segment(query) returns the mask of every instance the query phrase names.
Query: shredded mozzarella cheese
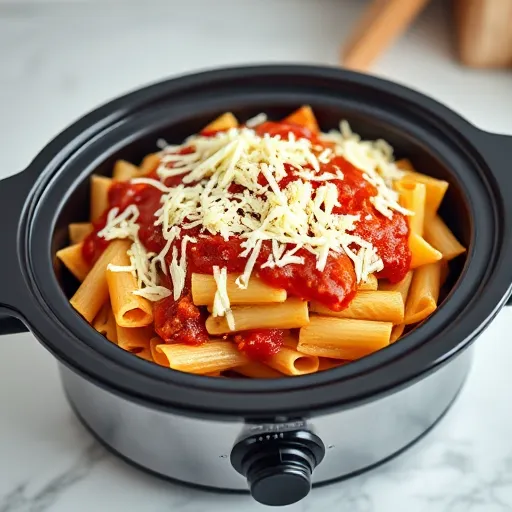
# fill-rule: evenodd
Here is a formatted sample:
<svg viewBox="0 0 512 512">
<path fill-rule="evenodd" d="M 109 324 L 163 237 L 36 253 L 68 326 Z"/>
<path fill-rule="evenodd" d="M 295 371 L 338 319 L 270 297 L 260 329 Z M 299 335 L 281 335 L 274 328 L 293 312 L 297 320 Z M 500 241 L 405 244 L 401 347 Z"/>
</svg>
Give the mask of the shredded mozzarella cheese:
<svg viewBox="0 0 512 512">
<path fill-rule="evenodd" d="M 267 115 L 264 113 L 260 113 L 252 118 L 248 119 L 245 124 L 248 128 L 253 128 L 267 121 Z"/>
<path fill-rule="evenodd" d="M 343 120 L 340 124 L 340 131 L 333 130 L 326 134 L 322 134 L 321 139 L 335 144 L 335 154 L 342 156 L 356 167 L 364 172 L 363 178 L 377 188 L 377 195 L 371 199 L 372 203 L 377 210 L 386 217 L 391 218 L 393 209 L 405 215 L 413 214 L 398 204 L 398 194 L 390 187 L 393 181 L 404 176 L 403 171 L 399 170 L 394 161 L 392 147 L 385 141 L 380 139 L 376 141 L 363 141 L 360 136 L 354 133 L 347 121 Z"/>
<path fill-rule="evenodd" d="M 132 179 L 130 183 L 150 185 L 162 193 L 161 206 L 155 214 L 154 225 L 161 227 L 165 245 L 159 254 L 147 252 L 138 237 L 139 210 L 136 205 L 130 205 L 121 213 L 115 208 L 108 213 L 106 225 L 97 235 L 106 239 L 127 238 L 133 241 L 129 252 L 130 267 L 108 266 L 111 271 L 130 272 L 137 278 L 139 289 L 135 293 L 150 300 L 159 300 L 170 295 L 171 291 L 161 285 L 158 276 L 160 270 L 172 280 L 172 295 L 176 301 L 183 293 L 187 271 L 187 244 L 197 243 L 196 239 L 187 235 L 187 230 L 200 227 L 199 238 L 208 234 L 221 236 L 226 240 L 235 235 L 242 239 L 240 256 L 247 258 L 245 269 L 235 282 L 241 288 L 247 288 L 253 270 L 260 255 L 263 242 L 271 242 L 272 252 L 260 266 L 272 268 L 304 263 L 304 257 L 297 254 L 301 249 L 315 255 L 317 270 L 324 271 L 329 254 L 346 254 L 353 262 L 358 283 L 367 280 L 369 275 L 383 269 L 383 263 L 372 244 L 353 233 L 360 215 L 344 215 L 333 213 L 339 204 L 337 187 L 332 181 L 345 179 L 342 170 L 321 173 L 321 166 L 339 154 L 363 172 L 362 177 L 376 188 L 377 194 L 370 199 L 376 210 L 390 219 L 395 211 L 407 215 L 412 214 L 398 204 L 398 194 L 389 186 L 403 174 L 394 164 L 392 148 L 384 141 L 362 141 L 343 120 L 339 130 L 320 135 L 320 139 L 334 144 L 330 149 L 289 133 L 288 138 L 265 135 L 259 136 L 252 128 L 266 121 L 266 115 L 260 114 L 247 122 L 245 127 L 231 129 L 211 136 L 193 135 L 182 144 L 163 147 L 160 153 L 161 162 L 156 172 L 159 179 L 142 177 Z M 226 268 L 213 267 L 217 289 L 213 308 L 214 316 L 225 316 L 231 330 L 235 327 L 226 288 Z M 181 184 L 171 187 L 165 185 L 166 178 L 183 175 Z M 297 178 L 282 189 L 279 184 L 290 172 Z M 241 185 L 242 191 L 229 192 L 231 185 Z M 322 182 L 315 189 L 310 182 Z M 165 263 L 170 254 L 170 264 Z M 368 213 L 364 219 L 372 219 Z"/>
</svg>

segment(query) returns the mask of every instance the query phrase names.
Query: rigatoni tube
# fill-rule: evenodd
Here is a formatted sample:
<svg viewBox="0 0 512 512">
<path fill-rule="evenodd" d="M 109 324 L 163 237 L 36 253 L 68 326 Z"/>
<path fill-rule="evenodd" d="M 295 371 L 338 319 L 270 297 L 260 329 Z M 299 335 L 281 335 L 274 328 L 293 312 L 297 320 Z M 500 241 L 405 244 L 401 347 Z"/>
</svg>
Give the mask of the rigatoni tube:
<svg viewBox="0 0 512 512">
<path fill-rule="evenodd" d="M 395 189 L 400 193 L 400 202 L 403 207 L 412 212 L 414 215 L 408 217 L 408 220 L 411 233 L 415 233 L 421 236 L 423 235 L 426 197 L 426 186 L 421 183 L 406 179 L 403 179 L 395 183 Z"/>
<path fill-rule="evenodd" d="M 237 118 L 230 112 L 226 112 L 215 119 L 205 126 L 202 131 L 222 131 L 238 127 L 239 124 Z"/>
<path fill-rule="evenodd" d="M 193 346 L 181 344 L 165 344 L 156 346 L 156 350 L 164 354 L 168 361 L 168 366 L 173 369 L 185 372 L 200 374 L 204 374 L 224 371 L 248 363 L 247 357 L 238 350 L 235 344 L 223 341 L 211 341 L 199 346 Z"/>
<path fill-rule="evenodd" d="M 420 267 L 420 266 L 429 264 L 442 259 L 442 255 L 440 251 L 431 246 L 423 237 L 415 233 L 411 233 L 409 237 L 409 246 L 412 255 L 411 259 L 410 268 L 413 269 Z"/>
<path fill-rule="evenodd" d="M 103 213 L 107 210 L 109 204 L 108 199 L 108 195 L 109 189 L 112 184 L 113 180 L 103 176 L 93 175 L 90 180 L 90 220 L 93 222 L 99 219 Z"/>
<path fill-rule="evenodd" d="M 227 293 L 231 305 L 236 304 L 253 304 L 283 302 L 287 299 L 287 292 L 283 289 L 275 288 L 268 285 L 256 277 L 252 277 L 246 289 L 240 289 L 235 282 L 239 274 L 228 274 L 226 286 Z M 193 273 L 191 281 L 192 286 L 192 297 L 195 305 L 209 305 L 213 304 L 217 286 L 213 275 Z"/>
<path fill-rule="evenodd" d="M 309 325 L 300 330 L 299 341 L 297 350 L 302 353 L 337 359 L 354 360 L 370 354 L 389 345 L 392 326 L 392 322 L 380 322 L 364 320 L 346 319 L 318 316 L 311 316 Z"/>
<path fill-rule="evenodd" d="M 113 314 L 111 306 L 108 300 L 102 307 L 94 319 L 92 324 L 95 330 L 97 330 L 100 334 L 104 335 L 107 339 L 117 344 L 117 332 L 115 318 Z"/>
<path fill-rule="evenodd" d="M 78 243 L 57 251 L 56 256 L 77 279 L 82 282 L 84 280 L 91 269 L 90 265 L 85 261 L 82 255 L 82 243 Z"/>
<path fill-rule="evenodd" d="M 93 231 L 93 227 L 92 223 L 88 222 L 82 222 L 80 223 L 70 223 L 68 229 L 70 242 L 73 244 L 77 244 L 81 242 Z"/>
<path fill-rule="evenodd" d="M 235 326 L 235 331 L 241 331 L 255 329 L 285 329 L 298 328 L 308 324 L 309 319 L 308 306 L 306 302 L 296 298 L 292 298 L 284 302 L 265 305 L 247 306 L 239 306 L 232 308 Z M 218 317 L 210 316 L 206 322 L 206 328 L 209 333 L 213 335 L 224 334 L 231 332 L 225 317 Z"/>
<path fill-rule="evenodd" d="M 137 281 L 131 272 L 109 270 L 108 266 L 106 275 L 112 308 L 118 325 L 129 328 L 142 327 L 150 324 L 153 320 L 153 313 L 152 304 L 148 300 L 133 293 L 139 289 Z M 113 256 L 111 264 L 117 266 L 126 267 L 130 266 L 130 261 L 127 252 L 131 244 L 126 240 L 120 248 Z"/>
<path fill-rule="evenodd" d="M 266 379 L 283 377 L 283 374 L 261 362 L 256 361 L 252 361 L 236 368 L 232 369 L 237 373 L 244 376 L 252 378 L 261 378 Z"/>
<path fill-rule="evenodd" d="M 376 291 L 378 288 L 378 280 L 375 276 L 374 274 L 370 274 L 368 277 L 367 281 L 361 281 L 358 285 L 358 290 L 363 291 Z"/>
<path fill-rule="evenodd" d="M 461 245 L 450 229 L 438 215 L 434 215 L 425 223 L 425 239 L 442 254 L 443 258 L 448 261 L 456 257 L 465 252 L 465 247 Z"/>
<path fill-rule="evenodd" d="M 150 351 L 150 341 L 154 334 L 153 327 L 147 327 L 131 328 L 123 327 L 117 324 L 116 328 L 117 334 L 117 342 L 118 346 L 132 353 L 139 353 L 143 351 Z"/>
<path fill-rule="evenodd" d="M 286 375 L 295 376 L 309 374 L 318 371 L 319 361 L 317 356 L 302 353 L 297 350 L 297 341 L 288 340 L 281 348 L 279 352 L 269 357 L 265 362 L 270 367 Z"/>
<path fill-rule="evenodd" d="M 113 179 L 120 181 L 126 181 L 138 176 L 139 172 L 139 168 L 133 164 L 128 162 L 124 160 L 117 160 L 114 166 L 113 173 Z"/>
<path fill-rule="evenodd" d="M 398 324 L 404 321 L 404 302 L 401 294 L 397 291 L 358 291 L 354 298 L 345 309 L 338 311 L 333 311 L 319 303 L 313 301 L 310 305 L 310 310 L 321 315 L 342 318 L 363 319 L 390 322 Z"/>
<path fill-rule="evenodd" d="M 442 266 L 441 262 L 436 262 L 431 264 L 420 267 L 414 273 L 406 304 L 405 313 L 405 325 L 421 322 L 436 310 L 439 296 Z"/>
<path fill-rule="evenodd" d="M 112 260 L 115 254 L 124 249 L 126 251 L 126 242 L 122 240 L 116 240 L 111 242 L 96 262 L 78 289 L 70 300 L 71 304 L 90 324 L 103 305 L 108 300 L 109 292 L 106 276 L 106 270 L 108 265 Z"/>
</svg>

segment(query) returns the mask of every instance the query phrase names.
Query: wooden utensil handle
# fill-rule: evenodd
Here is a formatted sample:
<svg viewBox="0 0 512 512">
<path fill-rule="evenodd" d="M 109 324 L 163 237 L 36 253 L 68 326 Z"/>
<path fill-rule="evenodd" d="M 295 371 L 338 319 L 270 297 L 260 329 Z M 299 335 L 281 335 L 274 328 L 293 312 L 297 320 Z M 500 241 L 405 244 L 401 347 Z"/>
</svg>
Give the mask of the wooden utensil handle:
<svg viewBox="0 0 512 512">
<path fill-rule="evenodd" d="M 349 68 L 359 70 L 366 70 L 371 64 L 407 27 L 429 0 L 374 0 L 365 12 L 352 33 L 342 51 L 342 65 Z"/>
</svg>

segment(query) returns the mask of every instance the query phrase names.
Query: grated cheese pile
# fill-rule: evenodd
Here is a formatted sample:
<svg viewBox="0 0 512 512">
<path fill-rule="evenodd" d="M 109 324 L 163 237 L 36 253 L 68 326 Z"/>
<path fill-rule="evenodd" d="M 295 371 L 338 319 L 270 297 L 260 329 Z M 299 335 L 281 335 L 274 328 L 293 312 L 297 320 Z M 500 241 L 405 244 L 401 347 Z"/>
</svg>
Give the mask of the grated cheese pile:
<svg viewBox="0 0 512 512">
<path fill-rule="evenodd" d="M 220 235 L 226 240 L 233 236 L 243 238 L 241 256 L 248 258 L 244 271 L 235 282 L 241 288 L 246 288 L 263 243 L 269 240 L 272 250 L 263 267 L 281 267 L 305 262 L 296 253 L 303 248 L 316 256 L 316 269 L 323 271 L 330 253 L 345 253 L 353 260 L 357 282 L 367 280 L 370 274 L 382 270 L 383 264 L 373 245 L 353 233 L 360 215 L 341 215 L 331 213 L 338 204 L 338 190 L 333 180 L 343 180 L 341 169 L 333 173 L 321 172 L 321 166 L 339 154 L 362 171 L 364 179 L 376 187 L 377 195 L 370 200 L 377 211 L 389 218 L 397 211 L 407 215 L 411 213 L 398 205 L 398 195 L 390 188 L 392 181 L 403 176 L 393 162 L 392 148 L 383 141 L 363 141 L 351 131 L 347 122 L 341 122 L 340 130 L 321 135 L 321 139 L 335 144 L 333 149 L 316 146 L 308 139 L 297 139 L 291 132 L 287 138 L 257 135 L 251 127 L 234 128 L 211 137 L 196 135 L 189 137 L 182 145 L 167 145 L 160 153 L 161 163 L 157 171 L 159 179 L 143 178 L 132 179 L 132 183 L 142 183 L 153 186 L 162 192 L 161 207 L 155 214 L 155 226 L 160 226 L 166 245 L 159 254 L 146 252 L 138 237 L 138 208 L 133 204 L 120 214 L 116 208 L 109 212 L 106 227 L 98 234 L 106 239 L 127 238 L 133 241 L 129 254 L 131 266 L 127 267 L 108 267 L 113 271 L 126 271 L 135 274 L 140 289 L 134 293 L 151 300 L 158 300 L 172 294 L 167 288 L 159 285 L 158 270 L 171 277 L 175 301 L 182 295 L 187 271 L 187 245 L 197 243 L 197 239 L 187 235 L 187 230 L 200 226 L 202 234 Z M 214 316 L 225 316 L 230 328 L 235 329 L 226 288 L 227 269 L 215 267 L 214 273 L 217 289 L 213 309 Z M 290 182 L 282 191 L 278 183 L 286 177 L 290 165 L 300 180 Z M 171 187 L 164 186 L 166 178 L 183 175 L 181 184 Z M 242 185 L 243 192 L 227 193 L 231 184 Z M 248 125 L 255 126 L 267 118 L 263 115 L 254 117 Z M 258 181 L 261 172 L 268 184 L 262 186 Z M 311 181 L 322 182 L 315 191 Z M 171 253 L 171 264 L 165 263 Z"/>
<path fill-rule="evenodd" d="M 326 134 L 322 134 L 321 140 L 335 143 L 335 154 L 343 157 L 353 165 L 364 172 L 363 178 L 377 188 L 378 194 L 370 199 L 375 208 L 388 218 L 392 218 L 392 209 L 406 215 L 412 214 L 398 204 L 398 194 L 391 187 L 393 181 L 401 178 L 405 174 L 394 164 L 393 149 L 385 140 L 381 139 L 374 141 L 363 141 L 360 136 L 352 131 L 348 122 L 344 119 L 340 124 L 340 131 L 333 130 Z"/>
</svg>

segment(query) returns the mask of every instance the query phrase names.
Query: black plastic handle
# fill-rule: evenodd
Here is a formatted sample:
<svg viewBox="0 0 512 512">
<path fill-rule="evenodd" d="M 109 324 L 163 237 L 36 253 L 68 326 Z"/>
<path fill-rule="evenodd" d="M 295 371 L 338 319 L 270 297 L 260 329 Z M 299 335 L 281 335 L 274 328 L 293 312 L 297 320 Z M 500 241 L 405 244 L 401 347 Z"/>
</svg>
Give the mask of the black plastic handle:
<svg viewBox="0 0 512 512">
<path fill-rule="evenodd" d="M 480 131 L 477 140 L 479 148 L 486 159 L 490 167 L 499 180 L 500 186 L 504 193 L 510 196 L 512 187 L 512 167 L 510 163 L 512 158 L 512 135 L 498 134 Z M 506 302 L 506 306 L 512 306 L 512 294 Z"/>
<path fill-rule="evenodd" d="M 505 135 L 491 134 L 490 140 L 492 140 L 495 145 L 492 152 L 493 156 L 496 160 L 496 170 L 498 171 L 502 168 L 502 174 L 509 184 L 504 186 L 505 192 L 509 194 L 512 187 L 512 167 L 510 163 L 512 159 L 512 135 Z M 506 303 L 507 306 L 512 306 L 512 294 L 508 299 Z"/>
<path fill-rule="evenodd" d="M 28 332 L 28 329 L 22 321 L 14 317 L 8 316 L 0 315 L 0 336 L 3 335 L 15 334 L 24 332 Z"/>
<path fill-rule="evenodd" d="M 17 309 L 14 298 L 22 284 L 21 268 L 17 250 L 18 246 L 17 241 L 20 221 L 30 188 L 32 184 L 28 175 L 23 172 L 0 181 L 0 217 L 3 221 L 0 225 L 0 235 L 2 239 L 2 251 L 0 255 L 0 278 L 3 285 L 0 289 L 0 335 L 14 334 L 29 331 L 23 322 L 18 318 Z"/>
</svg>

